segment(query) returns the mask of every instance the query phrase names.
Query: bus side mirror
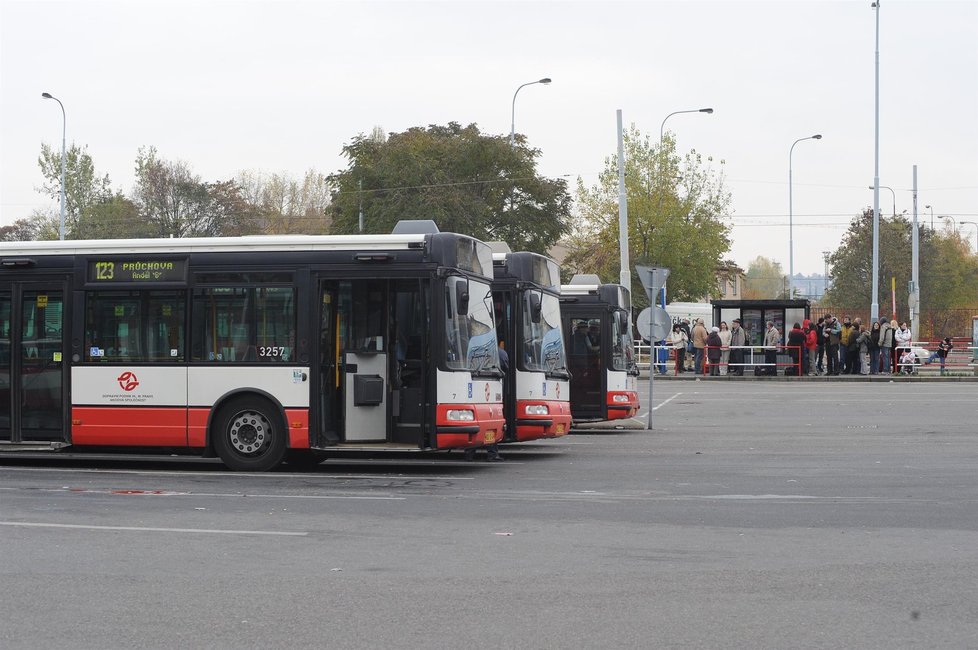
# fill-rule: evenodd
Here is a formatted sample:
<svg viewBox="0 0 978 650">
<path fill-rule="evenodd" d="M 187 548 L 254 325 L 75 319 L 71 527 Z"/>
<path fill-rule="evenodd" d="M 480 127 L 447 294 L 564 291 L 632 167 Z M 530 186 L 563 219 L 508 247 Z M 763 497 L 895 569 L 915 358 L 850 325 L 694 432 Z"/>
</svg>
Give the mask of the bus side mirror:
<svg viewBox="0 0 978 650">
<path fill-rule="evenodd" d="M 542 301 L 540 293 L 531 292 L 527 294 L 529 306 L 529 314 L 532 323 L 540 323 L 542 314 Z"/>
<path fill-rule="evenodd" d="M 457 309 L 460 314 L 466 314 L 468 311 L 469 300 L 468 281 L 463 279 L 455 283 L 455 300 Z"/>
</svg>

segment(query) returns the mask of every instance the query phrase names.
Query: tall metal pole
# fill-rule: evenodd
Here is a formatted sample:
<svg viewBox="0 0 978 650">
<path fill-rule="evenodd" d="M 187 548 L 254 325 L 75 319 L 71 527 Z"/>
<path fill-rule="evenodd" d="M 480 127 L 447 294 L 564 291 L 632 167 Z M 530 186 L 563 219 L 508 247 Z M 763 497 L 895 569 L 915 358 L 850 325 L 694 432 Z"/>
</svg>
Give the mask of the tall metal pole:
<svg viewBox="0 0 978 650">
<path fill-rule="evenodd" d="M 930 211 L 931 223 L 931 227 L 932 233 L 934 230 L 934 214 L 933 209 L 931 205 L 925 205 L 924 207 Z"/>
<path fill-rule="evenodd" d="M 625 168 L 623 134 L 622 109 L 616 110 L 617 120 L 618 171 L 619 175 L 619 230 L 620 252 L 620 276 L 619 283 L 631 292 L 631 278 L 629 268 L 627 199 L 625 180 Z"/>
<path fill-rule="evenodd" d="M 60 100 L 49 93 L 45 92 L 41 94 L 43 98 L 52 99 L 58 102 L 61 108 L 63 116 L 63 132 L 61 162 L 61 174 L 60 205 L 59 239 L 64 241 L 65 217 L 65 190 L 66 168 L 66 116 L 63 104 Z"/>
<path fill-rule="evenodd" d="M 919 235 L 917 215 L 918 211 L 917 200 L 917 165 L 913 165 L 913 210 L 912 233 L 912 265 L 911 292 L 909 303 L 912 307 L 911 316 L 911 336 L 914 341 L 918 340 L 920 313 L 919 260 Z"/>
<path fill-rule="evenodd" d="M 794 146 L 802 141 L 810 139 L 821 139 L 821 134 L 815 134 L 815 135 L 799 139 L 793 142 L 789 150 L 789 277 L 787 293 L 787 298 L 790 299 L 793 293 L 793 193 L 792 187 L 793 183 L 792 159 Z"/>
<path fill-rule="evenodd" d="M 519 86 L 514 93 L 512 102 L 511 123 L 510 145 L 515 146 L 515 103 L 518 92 L 524 87 L 529 85 L 540 84 L 547 85 L 551 83 L 551 78 L 544 78 L 539 80 L 525 83 Z"/>
<path fill-rule="evenodd" d="M 879 319 L 879 223 L 880 219 L 879 200 L 879 18 L 880 0 L 871 4 L 876 13 L 876 38 L 875 61 L 875 147 L 874 190 L 873 237 L 872 262 L 872 286 L 871 319 Z"/>
<path fill-rule="evenodd" d="M 895 217 L 897 216 L 896 209 L 896 204 L 895 191 L 891 187 L 885 186 L 879 186 L 883 189 L 886 189 L 890 191 L 892 195 L 893 199 L 893 216 Z M 874 186 L 869 186 L 869 189 L 875 189 Z"/>
</svg>

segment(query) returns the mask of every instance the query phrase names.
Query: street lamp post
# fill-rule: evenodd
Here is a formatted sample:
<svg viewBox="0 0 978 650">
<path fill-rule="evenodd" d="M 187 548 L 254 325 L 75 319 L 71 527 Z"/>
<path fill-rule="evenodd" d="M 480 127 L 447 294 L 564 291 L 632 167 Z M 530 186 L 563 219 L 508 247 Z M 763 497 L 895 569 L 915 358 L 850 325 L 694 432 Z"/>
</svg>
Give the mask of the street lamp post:
<svg viewBox="0 0 978 650">
<path fill-rule="evenodd" d="M 880 2 L 877 0 L 871 4 L 875 11 L 876 24 L 875 59 L 875 136 L 874 159 L 874 201 L 872 253 L 872 282 L 871 321 L 879 318 L 879 225 L 880 221 L 879 200 L 879 128 L 880 124 L 879 61 L 879 36 Z"/>
<path fill-rule="evenodd" d="M 883 189 L 886 189 L 890 191 L 893 197 L 893 215 L 895 218 L 897 214 L 896 211 L 896 203 L 895 194 L 894 190 L 890 187 L 881 185 L 880 187 Z M 869 189 L 873 190 L 876 189 L 874 186 L 869 186 Z"/>
<path fill-rule="evenodd" d="M 669 113 L 662 121 L 660 128 L 659 151 L 659 175 L 661 179 L 663 170 L 662 159 L 662 148 L 664 136 L 664 130 L 666 122 L 669 118 L 677 114 L 698 113 L 712 114 L 715 110 L 709 106 L 708 108 L 682 110 Z M 660 300 L 663 308 L 666 304 L 666 290 L 664 285 L 661 291 L 661 296 Z M 661 206 L 662 196 L 660 191 L 658 196 L 656 213 L 658 214 L 661 210 Z"/>
<path fill-rule="evenodd" d="M 954 230 L 957 231 L 957 223 L 955 219 L 951 216 L 947 215 L 939 215 L 939 218 L 947 220 L 950 220 L 953 225 Z"/>
<path fill-rule="evenodd" d="M 934 229 L 934 214 L 933 209 L 931 205 L 925 205 L 924 208 L 930 210 L 931 222 L 931 226 L 932 232 Z"/>
<path fill-rule="evenodd" d="M 65 215 L 65 187 L 66 165 L 66 117 L 63 103 L 56 97 L 44 91 L 41 96 L 46 99 L 54 99 L 61 107 L 63 118 L 63 132 L 61 162 L 60 208 L 59 239 L 64 241 Z"/>
<path fill-rule="evenodd" d="M 976 227 L 976 254 L 978 254 L 978 222 L 968 221 L 962 221 L 960 222 L 962 225 L 967 224 L 972 225 Z"/>
<path fill-rule="evenodd" d="M 525 83 L 519 86 L 514 94 L 512 102 L 512 111 L 511 128 L 510 143 L 513 147 L 515 143 L 515 103 L 517 94 L 522 88 L 529 85 L 540 84 L 547 85 L 551 83 L 551 78 L 543 78 L 536 81 Z"/>
<path fill-rule="evenodd" d="M 818 140 L 822 138 L 822 134 L 817 134 L 799 139 L 792 144 L 789 150 L 789 282 L 788 297 L 790 298 L 793 292 L 791 286 L 793 282 L 793 196 L 792 183 L 793 179 L 792 162 L 793 149 L 799 142 L 811 139 Z"/>
</svg>

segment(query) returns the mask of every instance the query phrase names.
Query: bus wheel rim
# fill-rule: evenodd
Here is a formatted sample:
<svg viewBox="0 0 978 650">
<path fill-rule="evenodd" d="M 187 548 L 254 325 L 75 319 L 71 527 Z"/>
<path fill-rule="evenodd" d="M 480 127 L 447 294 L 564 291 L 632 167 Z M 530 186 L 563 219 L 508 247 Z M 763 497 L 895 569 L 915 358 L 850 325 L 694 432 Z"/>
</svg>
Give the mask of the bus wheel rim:
<svg viewBox="0 0 978 650">
<path fill-rule="evenodd" d="M 256 455 L 260 453 L 268 446 L 270 439 L 270 424 L 261 414 L 254 412 L 244 412 L 237 415 L 232 421 L 229 428 L 229 440 L 233 449 L 242 455 Z"/>
</svg>

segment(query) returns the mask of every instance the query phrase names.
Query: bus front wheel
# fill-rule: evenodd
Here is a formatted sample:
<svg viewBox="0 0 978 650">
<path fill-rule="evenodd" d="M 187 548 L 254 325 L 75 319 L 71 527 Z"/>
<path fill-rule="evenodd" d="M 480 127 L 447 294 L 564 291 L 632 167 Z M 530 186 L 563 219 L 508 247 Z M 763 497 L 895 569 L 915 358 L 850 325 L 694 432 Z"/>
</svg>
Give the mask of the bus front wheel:
<svg viewBox="0 0 978 650">
<path fill-rule="evenodd" d="M 252 398 L 238 398 L 223 406 L 217 416 L 213 433 L 214 448 L 221 460 L 230 468 L 237 471 L 268 471 L 281 464 L 286 452 L 286 442 L 284 434 L 272 406 L 265 401 Z"/>
</svg>

